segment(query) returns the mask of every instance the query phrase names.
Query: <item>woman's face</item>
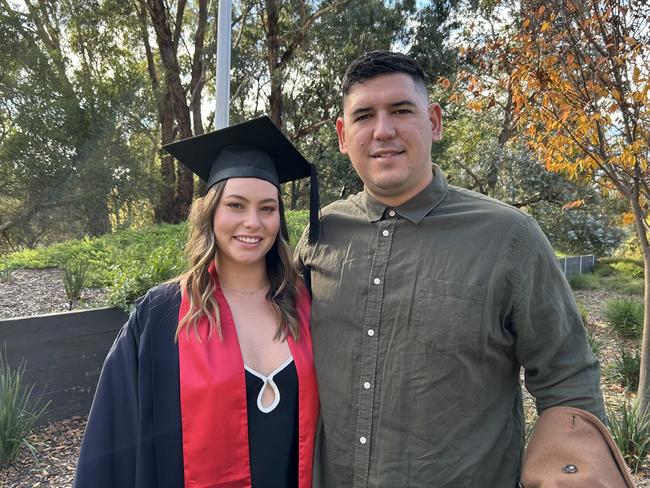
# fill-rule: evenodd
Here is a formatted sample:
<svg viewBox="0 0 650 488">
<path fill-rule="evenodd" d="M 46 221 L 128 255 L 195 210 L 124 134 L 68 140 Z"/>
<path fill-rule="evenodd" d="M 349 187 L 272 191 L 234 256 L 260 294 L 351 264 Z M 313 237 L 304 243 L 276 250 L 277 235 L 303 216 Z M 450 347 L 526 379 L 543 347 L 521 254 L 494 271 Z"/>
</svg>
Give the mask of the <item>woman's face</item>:
<svg viewBox="0 0 650 488">
<path fill-rule="evenodd" d="M 270 182 L 255 178 L 232 178 L 227 180 L 214 216 L 213 224 L 215 233 L 220 264 L 226 264 L 249 265 L 263 263 L 266 254 L 274 244 L 280 227 L 280 215 L 278 189 Z"/>
</svg>

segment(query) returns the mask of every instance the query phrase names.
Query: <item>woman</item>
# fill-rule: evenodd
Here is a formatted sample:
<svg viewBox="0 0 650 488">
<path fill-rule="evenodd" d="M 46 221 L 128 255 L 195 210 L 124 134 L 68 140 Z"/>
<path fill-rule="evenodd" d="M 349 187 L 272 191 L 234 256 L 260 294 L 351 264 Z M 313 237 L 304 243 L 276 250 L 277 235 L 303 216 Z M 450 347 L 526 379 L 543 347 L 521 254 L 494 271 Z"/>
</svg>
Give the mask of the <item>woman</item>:
<svg viewBox="0 0 650 488">
<path fill-rule="evenodd" d="M 150 290 L 138 304 L 118 336 L 104 364 L 81 449 L 74 487 L 226 487 L 230 488 L 311 487 L 311 471 L 318 402 L 309 328 L 309 300 L 292 264 L 279 184 L 314 173 L 312 167 L 266 117 L 166 146 L 167 150 L 207 182 L 208 192 L 191 206 L 187 246 L 188 270 L 178 278 Z"/>
</svg>

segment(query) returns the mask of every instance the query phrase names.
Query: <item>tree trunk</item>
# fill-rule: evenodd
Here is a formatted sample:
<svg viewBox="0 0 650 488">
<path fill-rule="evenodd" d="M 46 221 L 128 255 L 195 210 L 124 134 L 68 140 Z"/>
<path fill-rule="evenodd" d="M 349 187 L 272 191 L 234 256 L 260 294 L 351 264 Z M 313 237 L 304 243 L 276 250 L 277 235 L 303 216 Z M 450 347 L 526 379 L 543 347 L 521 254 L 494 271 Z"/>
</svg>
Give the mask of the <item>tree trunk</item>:
<svg viewBox="0 0 650 488">
<path fill-rule="evenodd" d="M 158 119 L 161 131 L 161 146 L 174 141 L 174 120 L 170 93 L 168 89 L 161 90 L 153 53 L 149 40 L 145 1 L 140 0 L 140 8 L 136 9 L 140 21 L 141 33 L 145 50 L 148 70 L 153 92 L 157 97 Z M 154 205 L 154 218 L 157 223 L 178 223 L 174 205 L 175 199 L 175 187 L 176 179 L 174 158 L 163 150 L 159 150 L 161 183 Z"/>
<path fill-rule="evenodd" d="M 164 2 L 160 0 L 150 0 L 148 4 L 152 22 L 156 33 L 161 60 L 165 73 L 165 83 L 170 95 L 174 117 L 177 122 L 181 139 L 192 137 L 192 131 L 190 114 L 180 76 L 180 67 L 178 62 L 174 39 L 170 30 Z M 184 220 L 193 199 L 194 183 L 193 173 L 183 165 L 177 165 L 176 196 L 174 200 L 174 214 L 176 219 Z M 181 22 L 182 18 L 177 18 L 175 22 Z"/>
<path fill-rule="evenodd" d="M 160 221 L 168 223 L 177 223 L 181 221 L 175 211 L 175 185 L 176 181 L 175 162 L 174 158 L 163 150 L 160 150 L 160 156 L 161 164 L 160 171 L 162 181 L 157 208 L 159 213 Z M 161 130 L 161 141 L 163 145 L 174 141 L 174 120 L 171 105 L 170 93 L 166 90 L 159 104 L 159 114 Z"/>
<path fill-rule="evenodd" d="M 630 201 L 635 219 L 635 223 L 644 262 L 644 322 L 641 346 L 641 354 L 640 377 L 638 392 L 638 399 L 640 412 L 647 412 L 650 405 L 650 310 L 649 306 L 650 302 L 650 247 L 646 230 L 644 217 L 639 200 L 639 195 L 637 190 L 630 196 Z"/>
</svg>

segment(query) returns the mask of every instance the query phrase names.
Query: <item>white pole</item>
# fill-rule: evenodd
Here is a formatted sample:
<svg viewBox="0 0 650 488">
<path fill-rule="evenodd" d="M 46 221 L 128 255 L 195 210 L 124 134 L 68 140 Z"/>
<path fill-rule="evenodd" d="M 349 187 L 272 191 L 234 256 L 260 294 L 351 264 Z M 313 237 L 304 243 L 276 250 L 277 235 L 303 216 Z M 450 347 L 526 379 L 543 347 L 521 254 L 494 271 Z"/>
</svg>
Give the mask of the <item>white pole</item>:
<svg viewBox="0 0 650 488">
<path fill-rule="evenodd" d="M 231 48 L 231 0 L 219 0 L 218 5 L 217 53 L 216 62 L 216 92 L 214 126 L 216 130 L 229 126 L 229 111 Z"/>
</svg>

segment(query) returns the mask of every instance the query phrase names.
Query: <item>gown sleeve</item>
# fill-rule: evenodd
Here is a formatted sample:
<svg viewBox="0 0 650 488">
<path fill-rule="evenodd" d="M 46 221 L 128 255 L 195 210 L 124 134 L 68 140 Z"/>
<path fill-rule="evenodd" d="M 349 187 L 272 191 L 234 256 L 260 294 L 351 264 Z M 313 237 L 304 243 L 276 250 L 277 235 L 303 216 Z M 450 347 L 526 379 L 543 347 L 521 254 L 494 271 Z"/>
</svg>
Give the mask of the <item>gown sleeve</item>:
<svg viewBox="0 0 650 488">
<path fill-rule="evenodd" d="M 136 486 L 136 474 L 138 439 L 140 422 L 139 415 L 139 348 L 142 322 L 146 322 L 144 299 L 131 314 L 127 322 L 121 329 L 110 350 L 104 363 L 86 427 L 81 447 L 74 484 L 74 488 L 106 488 L 110 487 L 131 488 Z"/>
</svg>

